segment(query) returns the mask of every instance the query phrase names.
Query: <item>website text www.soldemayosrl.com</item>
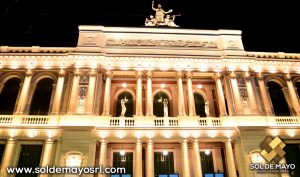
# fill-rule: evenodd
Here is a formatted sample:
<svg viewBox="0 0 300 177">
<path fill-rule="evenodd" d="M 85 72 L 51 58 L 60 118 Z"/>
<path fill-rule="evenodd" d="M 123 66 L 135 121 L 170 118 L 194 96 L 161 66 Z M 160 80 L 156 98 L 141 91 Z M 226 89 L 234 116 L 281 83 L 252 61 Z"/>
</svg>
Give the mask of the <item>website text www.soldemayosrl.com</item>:
<svg viewBox="0 0 300 177">
<path fill-rule="evenodd" d="M 77 175 L 86 174 L 97 174 L 101 173 L 106 174 L 125 174 L 127 170 L 123 167 L 100 167 L 102 166 L 96 167 L 66 167 L 46 166 L 44 167 L 9 167 L 6 169 L 8 174 L 79 174 Z"/>
</svg>

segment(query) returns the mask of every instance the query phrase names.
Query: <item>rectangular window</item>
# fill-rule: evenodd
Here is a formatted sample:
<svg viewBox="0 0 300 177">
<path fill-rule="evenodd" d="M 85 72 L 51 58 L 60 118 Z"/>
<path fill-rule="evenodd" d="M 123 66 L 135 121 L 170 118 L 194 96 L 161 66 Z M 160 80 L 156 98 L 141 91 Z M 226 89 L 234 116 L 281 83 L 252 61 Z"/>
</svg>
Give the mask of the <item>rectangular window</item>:
<svg viewBox="0 0 300 177">
<path fill-rule="evenodd" d="M 200 152 L 201 162 L 202 171 L 204 174 L 209 173 L 214 173 L 214 169 L 213 160 L 212 153 L 208 154 L 205 154 L 205 152 Z"/>
<path fill-rule="evenodd" d="M 21 149 L 18 163 L 18 167 L 33 167 L 31 168 L 39 167 L 41 157 L 42 149 L 43 146 L 41 145 L 21 145 Z M 37 174 L 16 174 L 16 177 L 36 177 L 39 175 Z"/>
<path fill-rule="evenodd" d="M 133 152 L 126 152 L 125 155 L 121 155 L 120 152 L 114 152 L 113 155 L 113 167 L 124 167 L 126 171 L 126 174 L 128 174 L 132 176 L 133 172 Z M 125 175 L 120 175 L 123 176 Z"/>
<path fill-rule="evenodd" d="M 154 152 L 154 163 L 155 173 L 155 177 L 159 177 L 163 175 L 167 175 L 175 173 L 174 172 L 174 161 L 173 152 L 168 152 L 168 154 L 164 156 L 162 152 Z"/>
</svg>

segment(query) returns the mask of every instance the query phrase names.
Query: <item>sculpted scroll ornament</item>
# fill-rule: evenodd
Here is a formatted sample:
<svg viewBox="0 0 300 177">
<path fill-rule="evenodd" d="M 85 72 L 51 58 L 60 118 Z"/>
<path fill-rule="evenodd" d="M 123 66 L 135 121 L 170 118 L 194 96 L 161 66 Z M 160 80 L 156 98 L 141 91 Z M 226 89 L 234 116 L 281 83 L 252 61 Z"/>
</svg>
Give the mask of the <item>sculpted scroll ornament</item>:
<svg viewBox="0 0 300 177">
<path fill-rule="evenodd" d="M 107 46 L 147 46 L 166 47 L 193 47 L 212 48 L 217 48 L 217 46 L 215 42 L 209 41 L 202 41 L 194 40 L 196 41 L 190 40 L 161 40 L 143 39 L 108 39 L 106 43 Z"/>
</svg>

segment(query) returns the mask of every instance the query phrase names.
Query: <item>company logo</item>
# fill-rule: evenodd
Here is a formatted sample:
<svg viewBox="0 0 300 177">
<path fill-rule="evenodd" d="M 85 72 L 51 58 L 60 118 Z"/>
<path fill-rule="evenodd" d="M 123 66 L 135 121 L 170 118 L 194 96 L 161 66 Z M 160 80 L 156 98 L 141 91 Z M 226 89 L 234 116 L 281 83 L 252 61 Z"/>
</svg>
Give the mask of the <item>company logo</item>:
<svg viewBox="0 0 300 177">
<path fill-rule="evenodd" d="M 287 173 L 290 171 L 288 170 L 293 170 L 296 168 L 295 164 L 289 164 L 281 162 L 280 161 L 282 160 L 286 153 L 283 149 L 286 145 L 279 137 L 271 138 L 273 137 L 269 136 L 262 141 L 260 145 L 262 149 L 260 152 L 256 152 L 251 158 L 252 162 L 250 165 L 250 169 L 255 171 L 257 173 Z"/>
<path fill-rule="evenodd" d="M 276 137 L 273 140 L 273 138 L 269 136 L 265 138 L 265 139 L 260 145 L 262 149 L 263 150 L 259 153 L 269 162 L 270 162 L 273 160 L 277 163 L 284 157 L 285 153 L 286 152 L 282 149 L 286 146 L 282 141 L 280 138 Z"/>
</svg>

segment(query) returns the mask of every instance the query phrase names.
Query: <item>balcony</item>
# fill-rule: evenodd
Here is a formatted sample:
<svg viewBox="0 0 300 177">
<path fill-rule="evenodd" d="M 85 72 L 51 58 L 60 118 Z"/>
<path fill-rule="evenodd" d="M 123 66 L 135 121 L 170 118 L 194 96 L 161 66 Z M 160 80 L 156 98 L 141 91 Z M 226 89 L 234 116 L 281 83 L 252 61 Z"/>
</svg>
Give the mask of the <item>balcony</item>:
<svg viewBox="0 0 300 177">
<path fill-rule="evenodd" d="M 277 117 L 273 116 L 268 117 L 264 116 L 253 116 L 219 117 L 221 118 L 211 117 L 204 118 L 196 117 L 171 117 L 167 118 L 155 117 L 112 117 L 104 116 L 82 115 L 66 115 L 62 116 L 56 115 L 39 116 L 25 115 L 0 115 L 0 127 L 58 127 L 62 126 L 67 127 L 83 127 L 88 126 L 106 128 L 122 128 L 126 127 L 131 128 L 179 128 L 222 128 L 245 127 L 285 127 L 283 126 L 292 127 L 290 126 L 299 127 L 300 125 L 300 117 Z"/>
</svg>

